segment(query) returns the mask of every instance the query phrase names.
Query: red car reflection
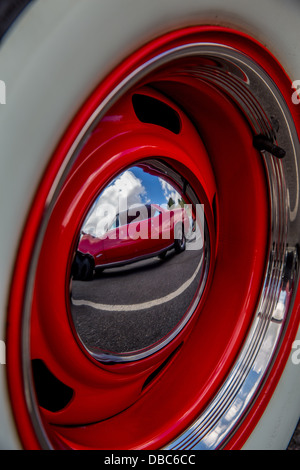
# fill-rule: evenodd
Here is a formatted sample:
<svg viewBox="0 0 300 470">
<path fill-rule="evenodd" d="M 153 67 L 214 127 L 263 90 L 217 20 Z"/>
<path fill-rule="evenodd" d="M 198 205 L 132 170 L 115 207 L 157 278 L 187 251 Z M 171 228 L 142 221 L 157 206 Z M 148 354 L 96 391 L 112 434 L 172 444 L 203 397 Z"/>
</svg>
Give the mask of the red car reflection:
<svg viewBox="0 0 300 470">
<path fill-rule="evenodd" d="M 94 270 L 123 265 L 154 256 L 164 257 L 167 251 L 173 247 L 177 253 L 184 251 L 186 246 L 186 235 L 190 228 L 190 222 L 185 208 L 165 209 L 158 205 L 152 203 L 151 205 L 139 206 L 117 214 L 107 231 L 100 237 L 95 237 L 87 233 L 82 233 L 73 266 L 73 275 L 75 279 L 87 280 L 92 277 Z"/>
</svg>

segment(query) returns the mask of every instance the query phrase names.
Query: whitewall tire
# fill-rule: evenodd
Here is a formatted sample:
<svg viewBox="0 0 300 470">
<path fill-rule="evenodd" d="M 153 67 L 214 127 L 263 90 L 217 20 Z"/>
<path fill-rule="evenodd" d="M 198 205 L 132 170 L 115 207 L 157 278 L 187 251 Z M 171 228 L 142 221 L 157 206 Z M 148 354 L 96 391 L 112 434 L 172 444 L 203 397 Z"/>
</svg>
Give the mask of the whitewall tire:
<svg viewBox="0 0 300 470">
<path fill-rule="evenodd" d="M 151 0 L 85 0 L 36 0 L 27 7 L 5 36 L 0 47 L 0 79 L 6 83 L 6 104 L 0 104 L 0 143 L 1 147 L 0 168 L 1 241 L 0 248 L 0 340 L 6 341 L 8 299 L 14 287 L 11 282 L 15 269 L 16 255 L 23 236 L 23 229 L 38 187 L 52 155 L 72 119 L 99 83 L 118 65 L 137 50 L 158 37 L 175 30 L 191 26 L 206 25 L 228 27 L 250 36 L 263 45 L 276 58 L 292 81 L 300 79 L 299 28 L 299 18 L 300 8 L 297 2 L 274 2 L 270 0 L 241 1 L 235 0 Z M 268 404 L 259 420 L 243 445 L 247 449 L 279 449 L 286 448 L 299 418 L 300 410 L 300 367 L 293 359 L 292 350 L 281 377 Z M 6 364 L 1 364 L 0 369 L 0 448 L 7 449 L 22 448 L 7 386 Z M 293 341 L 300 340 L 300 329 Z M 58 179 L 63 169 L 56 174 Z"/>
</svg>

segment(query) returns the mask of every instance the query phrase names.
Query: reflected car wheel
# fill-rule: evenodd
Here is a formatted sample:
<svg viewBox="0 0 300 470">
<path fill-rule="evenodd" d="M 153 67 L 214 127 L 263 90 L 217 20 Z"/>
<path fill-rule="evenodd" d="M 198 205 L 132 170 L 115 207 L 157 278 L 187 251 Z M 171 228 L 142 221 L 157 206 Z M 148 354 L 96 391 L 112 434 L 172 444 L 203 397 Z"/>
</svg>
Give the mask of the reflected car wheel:
<svg viewBox="0 0 300 470">
<path fill-rule="evenodd" d="M 84 257 L 81 263 L 79 276 L 81 280 L 86 281 L 91 280 L 93 276 L 94 268 L 93 270 L 93 265 L 91 259 L 87 257 Z"/>
<path fill-rule="evenodd" d="M 176 225 L 175 227 L 174 236 L 175 239 L 174 244 L 176 253 L 180 253 L 186 249 L 186 238 L 184 232 L 184 227 L 180 225 Z"/>
<path fill-rule="evenodd" d="M 91 280 L 93 276 L 94 268 L 94 264 L 92 259 L 86 256 L 76 253 L 75 258 L 72 264 L 72 275 L 75 280 L 80 280 L 84 281 Z"/>
<path fill-rule="evenodd" d="M 290 354 L 299 326 L 299 139 L 300 115 L 291 100 L 291 81 L 285 69 L 289 48 L 297 43 L 290 26 L 298 7 L 290 6 L 291 16 L 285 20 L 284 7 L 260 1 L 258 10 L 234 0 L 225 7 L 222 2 L 161 1 L 159 11 L 145 1 L 138 17 L 126 14 L 116 17 L 112 8 L 95 2 L 34 2 L 3 45 L 1 59 L 11 91 L 8 117 L 0 127 L 5 151 L 3 190 L 10 195 L 10 204 L 3 212 L 3 258 L 11 268 L 11 277 L 3 283 L 3 308 L 2 331 L 7 339 L 7 377 L 0 387 L 11 407 L 1 406 L 1 422 L 7 423 L 3 447 L 24 447 L 30 449 L 162 449 L 185 450 L 253 447 L 285 447 L 299 415 L 298 378 Z M 127 265 L 105 268 L 105 275 L 88 283 L 94 269 L 87 257 L 73 261 L 87 216 L 102 195 L 117 187 L 122 194 L 129 186 L 124 177 L 145 189 L 151 178 L 178 205 L 186 204 L 190 218 L 197 221 L 193 240 L 183 236 L 175 248 L 182 256 L 170 256 L 167 263 L 159 263 L 156 256 L 140 257 Z M 22 155 L 22 176 L 15 176 L 16 157 Z M 289 32 L 288 39 L 273 32 L 284 24 Z M 212 6 L 221 14 L 226 27 L 211 16 Z M 290 66 L 294 74 L 300 72 L 299 61 Z M 11 180 L 19 179 L 12 194 Z M 125 8 L 120 0 L 109 4 Z M 31 28 L 39 18 L 40 29 Z M 273 19 L 272 28 L 268 26 L 269 14 Z M 19 108 L 26 109 L 26 121 Z M 122 27 L 115 27 L 122 16 Z M 24 72 L 16 75 L 15 66 Z M 161 18 L 171 18 L 163 25 Z"/>
</svg>

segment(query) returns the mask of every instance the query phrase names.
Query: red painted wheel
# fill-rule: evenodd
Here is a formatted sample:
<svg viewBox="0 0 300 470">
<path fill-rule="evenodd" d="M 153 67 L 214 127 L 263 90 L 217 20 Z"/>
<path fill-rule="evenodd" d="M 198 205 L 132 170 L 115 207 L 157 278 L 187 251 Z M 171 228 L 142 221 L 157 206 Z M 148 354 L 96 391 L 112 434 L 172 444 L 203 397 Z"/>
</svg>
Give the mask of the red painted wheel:
<svg viewBox="0 0 300 470">
<path fill-rule="evenodd" d="M 28 448 L 106 449 L 203 448 L 240 447 L 258 419 L 279 376 L 299 322 L 297 288 L 298 284 L 297 247 L 294 228 L 298 218 L 298 195 L 296 188 L 299 120 L 290 104 L 290 82 L 279 64 L 263 46 L 237 31 L 215 27 L 194 27 L 176 31 L 152 41 L 132 55 L 101 82 L 72 122 L 56 150 L 44 175 L 27 221 L 17 260 L 9 306 L 8 345 L 8 376 L 13 408 L 23 444 Z M 116 243 L 91 250 L 101 236 L 89 233 L 89 248 L 84 251 L 80 244 L 99 200 L 104 199 L 112 188 L 128 192 L 128 175 L 140 183 L 139 203 L 159 205 L 154 186 L 160 184 L 161 194 L 179 202 L 190 208 L 190 218 L 203 244 L 194 249 L 192 227 L 186 239 L 185 249 L 176 257 L 171 257 L 172 244 L 156 244 L 155 250 L 128 243 L 128 250 L 135 249 L 135 255 L 117 253 Z M 197 206 L 204 207 L 204 216 L 198 220 Z M 141 289 L 141 276 L 147 288 Z M 264 386 L 265 394 L 257 393 Z"/>
</svg>

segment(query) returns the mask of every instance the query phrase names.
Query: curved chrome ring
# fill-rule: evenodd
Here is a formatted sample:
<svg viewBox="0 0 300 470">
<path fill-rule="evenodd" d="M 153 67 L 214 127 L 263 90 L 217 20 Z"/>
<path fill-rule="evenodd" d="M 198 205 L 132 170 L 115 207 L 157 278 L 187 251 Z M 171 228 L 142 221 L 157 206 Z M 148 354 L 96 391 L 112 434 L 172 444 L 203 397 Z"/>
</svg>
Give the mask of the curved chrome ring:
<svg viewBox="0 0 300 470">
<path fill-rule="evenodd" d="M 299 239 L 299 185 L 298 162 L 300 149 L 296 130 L 287 105 L 276 85 L 264 70 L 250 58 L 237 50 L 227 46 L 208 43 L 195 43 L 168 50 L 147 62 L 126 77 L 101 104 L 83 128 L 70 150 L 49 194 L 43 220 L 33 256 L 28 281 L 23 316 L 23 354 L 24 384 L 27 395 L 27 401 L 34 425 L 42 447 L 51 449 L 51 444 L 44 432 L 37 405 L 34 398 L 32 379 L 30 374 L 29 329 L 31 302 L 35 273 L 40 249 L 47 224 L 57 197 L 71 165 L 75 160 L 86 138 L 111 106 L 127 91 L 147 75 L 176 60 L 188 57 L 207 57 L 216 58 L 225 66 L 215 70 L 198 67 L 181 72 L 213 84 L 236 101 L 255 132 L 266 135 L 286 151 L 285 157 L 280 161 L 267 152 L 262 152 L 269 188 L 271 215 L 271 228 L 269 252 L 269 258 L 258 306 L 253 318 L 252 326 L 237 360 L 226 380 L 213 400 L 193 424 L 180 436 L 169 445 L 167 449 L 213 449 L 222 447 L 250 407 L 269 370 L 279 348 L 281 338 L 292 308 L 299 277 L 298 253 Z"/>
</svg>

